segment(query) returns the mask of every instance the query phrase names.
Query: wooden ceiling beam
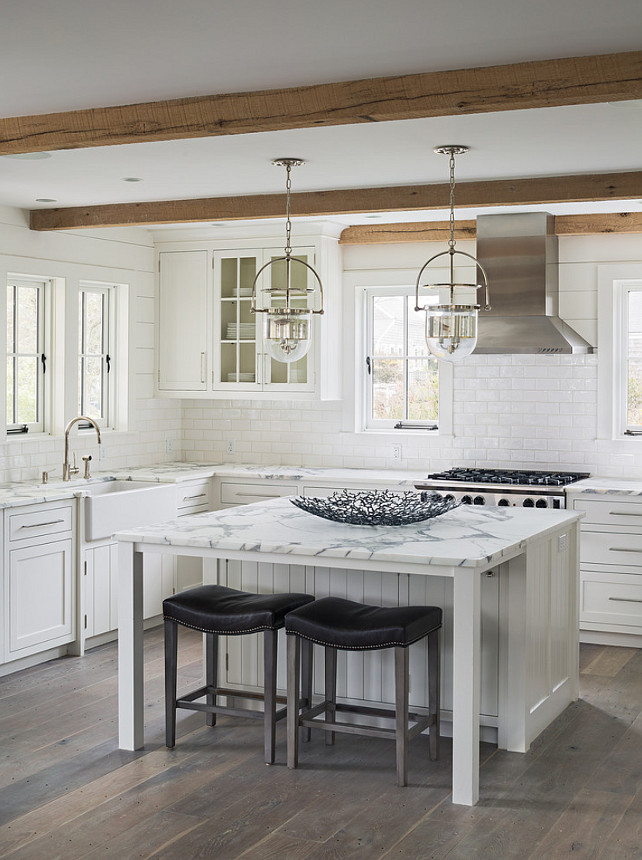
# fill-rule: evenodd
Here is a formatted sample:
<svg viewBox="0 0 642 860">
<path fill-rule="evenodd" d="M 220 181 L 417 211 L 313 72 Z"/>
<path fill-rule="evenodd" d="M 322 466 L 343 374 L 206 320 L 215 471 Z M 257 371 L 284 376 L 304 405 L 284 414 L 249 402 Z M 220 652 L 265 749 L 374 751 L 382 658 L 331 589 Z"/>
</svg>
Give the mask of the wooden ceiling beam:
<svg viewBox="0 0 642 860">
<path fill-rule="evenodd" d="M 31 210 L 30 225 L 33 230 L 59 230 L 121 226 L 146 226 L 161 224 L 277 218 L 284 216 L 285 195 L 279 194 L 102 205 L 96 206 Z M 584 201 L 642 199 L 642 171 L 620 173 L 580 175 L 457 183 L 457 208 L 532 205 Z M 393 211 L 410 211 L 449 208 L 449 186 L 445 184 L 432 185 L 350 189 L 297 193 L 291 196 L 292 216 L 325 217 L 340 214 L 357 214 Z"/>
<path fill-rule="evenodd" d="M 449 221 L 435 222 L 389 223 L 350 226 L 343 231 L 340 238 L 340 244 L 353 245 L 439 241 L 446 241 L 449 237 Z M 557 236 L 601 234 L 625 234 L 642 233 L 642 212 L 626 212 L 619 213 L 554 216 L 555 232 Z M 476 239 L 476 221 L 457 221 L 455 227 L 455 239 Z"/>
<path fill-rule="evenodd" d="M 630 100 L 642 98 L 642 51 L 578 57 L 323 84 L 293 88 L 206 96 L 0 119 L 0 155 L 274 131 L 279 130 L 388 121 Z"/>
</svg>

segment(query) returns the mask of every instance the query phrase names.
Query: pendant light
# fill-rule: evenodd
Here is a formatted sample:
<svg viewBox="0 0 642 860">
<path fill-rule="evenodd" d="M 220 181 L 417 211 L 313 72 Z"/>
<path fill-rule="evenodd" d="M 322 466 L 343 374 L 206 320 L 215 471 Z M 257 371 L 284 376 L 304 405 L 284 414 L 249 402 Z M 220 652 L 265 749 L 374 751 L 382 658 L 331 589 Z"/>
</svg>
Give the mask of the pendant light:
<svg viewBox="0 0 642 860">
<path fill-rule="evenodd" d="M 439 359 L 454 362 L 469 356 L 474 350 L 477 340 L 477 319 L 480 305 L 471 303 L 470 290 L 486 289 L 484 310 L 490 310 L 490 299 L 487 275 L 482 267 L 472 255 L 455 249 L 454 191 L 455 187 L 455 156 L 468 152 L 470 147 L 457 145 L 435 147 L 434 153 L 449 155 L 450 173 L 450 193 L 449 197 L 450 213 L 450 236 L 447 250 L 432 256 L 422 267 L 417 278 L 415 297 L 415 311 L 424 311 L 426 315 L 425 337 L 429 351 Z M 454 255 L 465 257 L 474 262 L 484 282 L 477 284 L 455 282 L 454 267 Z M 421 284 L 426 268 L 443 255 L 449 257 L 450 282 L 446 283 L 435 283 Z M 437 304 L 419 305 L 419 287 L 429 290 L 436 290 L 438 295 Z"/>
<path fill-rule="evenodd" d="M 303 260 L 292 256 L 290 208 L 291 186 L 291 168 L 305 164 L 303 160 L 295 158 L 282 158 L 272 161 L 273 165 L 286 168 L 286 242 L 283 256 L 272 259 L 258 270 L 252 285 L 251 313 L 264 313 L 263 340 L 271 357 L 280 362 L 291 363 L 303 358 L 309 350 L 311 343 L 313 314 L 323 314 L 323 288 L 320 278 L 315 269 Z M 262 274 L 280 263 L 284 268 L 284 282 L 274 284 L 275 269 L 272 278 L 272 284 L 259 291 L 269 295 L 268 307 L 257 306 L 257 286 Z M 296 286 L 293 282 L 293 266 L 301 266 L 304 274 L 303 283 L 307 286 Z M 309 296 L 312 292 L 318 294 L 320 308 L 310 307 Z M 315 278 L 314 287 L 307 287 L 310 274 Z"/>
</svg>

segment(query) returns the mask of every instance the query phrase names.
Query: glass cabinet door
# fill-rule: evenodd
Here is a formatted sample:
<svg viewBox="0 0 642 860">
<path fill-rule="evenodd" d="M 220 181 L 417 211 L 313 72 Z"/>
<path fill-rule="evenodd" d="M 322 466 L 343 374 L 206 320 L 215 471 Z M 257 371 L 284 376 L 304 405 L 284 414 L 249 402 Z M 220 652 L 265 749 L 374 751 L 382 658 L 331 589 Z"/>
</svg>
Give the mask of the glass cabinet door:
<svg viewBox="0 0 642 860">
<path fill-rule="evenodd" d="M 244 256 L 240 254 L 232 256 L 221 256 L 215 261 L 219 268 L 220 284 L 220 302 L 218 356 L 218 383 L 224 387 L 243 388 L 255 388 L 257 384 L 257 315 L 250 313 L 252 285 L 257 269 L 257 256 L 250 254 Z"/>
<path fill-rule="evenodd" d="M 297 361 L 287 364 L 276 360 L 266 353 L 264 358 L 265 366 L 265 383 L 275 390 L 297 388 L 307 389 L 309 380 L 311 353 L 314 348 L 314 332 L 310 352 Z M 293 263 L 291 267 L 291 287 L 297 291 L 301 291 L 301 296 L 296 295 L 291 298 L 291 306 L 295 308 L 313 307 L 314 297 L 312 280 L 314 280 L 306 266 Z M 279 259 L 284 254 L 273 252 L 266 256 L 265 260 L 279 260 L 266 270 L 267 282 L 263 288 L 284 290 L 286 285 L 286 264 Z M 313 252 L 302 252 L 291 255 L 309 265 L 313 265 Z M 277 293 L 271 305 L 276 306 L 285 304 L 285 297 L 281 298 Z M 313 317 L 313 327 L 315 322 Z"/>
</svg>

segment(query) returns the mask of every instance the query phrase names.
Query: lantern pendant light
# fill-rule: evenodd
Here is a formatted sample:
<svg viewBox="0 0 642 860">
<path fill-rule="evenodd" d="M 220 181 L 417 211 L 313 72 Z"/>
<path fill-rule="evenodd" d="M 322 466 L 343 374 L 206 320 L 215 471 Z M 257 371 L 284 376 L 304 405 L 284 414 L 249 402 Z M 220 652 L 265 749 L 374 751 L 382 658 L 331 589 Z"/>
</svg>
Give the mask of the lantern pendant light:
<svg viewBox="0 0 642 860">
<path fill-rule="evenodd" d="M 279 362 L 290 363 L 297 361 L 306 355 L 311 345 L 313 314 L 323 314 L 323 289 L 321 280 L 315 269 L 303 260 L 292 256 L 290 208 L 291 184 L 291 168 L 305 164 L 303 160 L 295 158 L 280 158 L 271 162 L 276 166 L 286 167 L 286 243 L 283 256 L 272 259 L 258 270 L 252 285 L 251 313 L 264 313 L 263 340 L 271 357 Z M 274 271 L 271 285 L 259 290 L 269 295 L 268 307 L 258 306 L 257 289 L 262 274 L 278 264 L 284 264 L 284 282 L 275 284 Z M 294 285 L 292 275 L 294 265 L 304 267 L 303 287 Z M 309 307 L 309 296 L 313 292 L 319 297 L 319 308 Z M 312 287 L 307 286 L 310 273 L 317 283 Z"/>
<path fill-rule="evenodd" d="M 450 173 L 450 189 L 449 200 L 450 210 L 448 250 L 432 256 L 422 267 L 417 278 L 415 296 L 415 311 L 424 311 L 426 315 L 425 337 L 429 351 L 439 359 L 454 362 L 469 356 L 474 350 L 477 340 L 477 319 L 480 305 L 471 303 L 470 291 L 485 288 L 485 311 L 490 310 L 490 299 L 487 275 L 483 268 L 472 255 L 455 249 L 454 190 L 455 155 L 463 154 L 469 151 L 469 146 L 449 145 L 434 148 L 435 153 L 449 155 Z M 459 255 L 473 261 L 483 282 L 477 284 L 455 282 L 454 267 L 454 255 Z M 449 256 L 450 281 L 446 283 L 436 283 L 420 284 L 424 273 L 431 263 L 442 256 Z M 419 287 L 429 290 L 436 290 L 438 295 L 437 304 L 419 305 Z M 465 296 L 458 301 L 456 293 L 465 290 Z M 447 289 L 447 301 L 444 295 Z"/>
</svg>

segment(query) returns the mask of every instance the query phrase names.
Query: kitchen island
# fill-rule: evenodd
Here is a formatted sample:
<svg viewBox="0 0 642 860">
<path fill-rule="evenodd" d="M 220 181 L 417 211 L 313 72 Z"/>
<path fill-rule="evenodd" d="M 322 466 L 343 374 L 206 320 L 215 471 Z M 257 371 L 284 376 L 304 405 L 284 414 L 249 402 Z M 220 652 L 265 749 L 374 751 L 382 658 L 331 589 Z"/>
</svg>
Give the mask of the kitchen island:
<svg viewBox="0 0 642 860">
<path fill-rule="evenodd" d="M 144 742 L 142 586 L 145 553 L 169 553 L 202 557 L 206 581 L 225 583 L 226 564 L 233 562 L 295 566 L 298 570 L 339 568 L 347 572 L 378 571 L 391 585 L 387 593 L 409 598 L 413 590 L 399 586 L 402 577 L 410 583 L 419 577 L 438 577 L 452 586 L 452 661 L 453 803 L 475 805 L 479 791 L 479 762 L 481 578 L 496 569 L 503 583 L 499 619 L 499 703 L 497 739 L 501 748 L 525 753 L 532 741 L 578 694 L 578 639 L 577 606 L 579 518 L 577 512 L 543 509 L 459 507 L 438 518 L 406 526 L 356 526 L 322 520 L 293 506 L 287 497 L 226 510 L 201 514 L 119 533 L 119 743 L 123 749 L 140 749 Z"/>
</svg>

